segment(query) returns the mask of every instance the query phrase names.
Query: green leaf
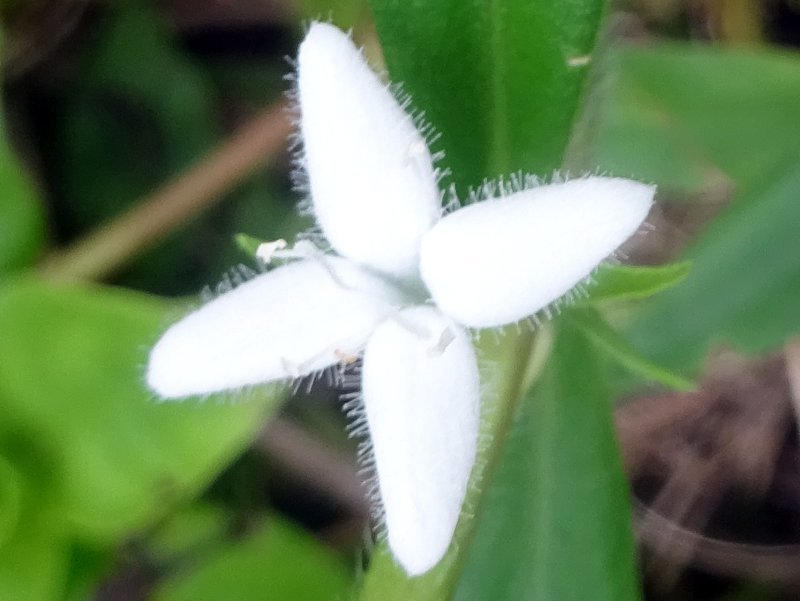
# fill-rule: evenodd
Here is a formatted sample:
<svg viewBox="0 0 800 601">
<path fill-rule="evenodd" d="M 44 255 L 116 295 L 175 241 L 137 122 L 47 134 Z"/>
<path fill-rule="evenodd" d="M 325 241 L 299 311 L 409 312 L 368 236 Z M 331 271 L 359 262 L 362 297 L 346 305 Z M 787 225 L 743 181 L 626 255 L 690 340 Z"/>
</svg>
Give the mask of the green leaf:
<svg viewBox="0 0 800 601">
<path fill-rule="evenodd" d="M 697 387 L 693 382 L 655 364 L 644 356 L 627 340 L 607 323 L 597 311 L 588 308 L 571 310 L 565 316 L 597 349 L 607 354 L 632 373 L 647 381 L 655 381 L 675 390 L 688 391 L 693 390 Z"/>
<path fill-rule="evenodd" d="M 22 486 L 19 475 L 13 465 L 0 455 L 0 548 L 12 536 L 17 527 L 22 507 Z"/>
<path fill-rule="evenodd" d="M 443 165 L 452 171 L 452 178 L 461 191 L 480 185 L 483 179 L 509 175 L 516 171 L 545 175 L 562 166 L 582 98 L 588 66 L 592 59 L 604 3 L 598 0 L 579 0 L 557 5 L 545 0 L 470 1 L 456 0 L 419 1 L 397 0 L 372 0 L 373 12 L 392 81 L 401 82 L 416 106 L 441 135 L 441 145 L 446 154 Z"/>
<path fill-rule="evenodd" d="M 800 332 L 800 237 L 797 232 L 800 221 L 800 169 L 792 158 L 793 170 L 785 170 L 736 200 L 722 216 L 710 226 L 684 256 L 692 261 L 692 271 L 683 282 L 656 298 L 639 312 L 628 331 L 635 346 L 648 356 L 670 368 L 684 371 L 697 369 L 713 344 L 732 344 L 744 352 L 757 353 L 772 350 Z"/>
<path fill-rule="evenodd" d="M 99 545 L 89 545 L 75 542 L 70 546 L 69 559 L 69 566 L 64 593 L 58 601 L 83 601 L 97 597 L 99 583 L 106 582 L 111 575 L 115 575 L 115 569 L 119 571 L 119 552 L 118 548 Z"/>
<path fill-rule="evenodd" d="M 680 371 L 696 371 L 713 345 L 732 345 L 741 351 L 756 353 L 772 350 L 800 331 L 800 238 L 797 234 L 800 217 L 800 171 L 797 164 L 800 147 L 800 55 L 767 51 L 730 51 L 716 47 L 681 44 L 667 44 L 644 49 L 628 49 L 620 55 L 618 84 L 612 96 L 595 152 L 600 164 L 609 171 L 654 180 L 665 188 L 709 193 L 720 198 L 733 187 L 738 191 L 731 205 L 698 238 L 681 258 L 693 261 L 693 269 L 685 280 L 643 307 L 627 332 L 636 347 L 659 363 Z"/>
<path fill-rule="evenodd" d="M 236 402 L 214 399 L 161 403 L 145 389 L 143 381 L 148 349 L 171 320 L 167 304 L 133 293 L 93 287 L 55 287 L 32 281 L 17 281 L 0 291 L 0 453 L 31 481 L 42 498 L 53 505 L 82 539 L 115 542 L 135 528 L 141 528 L 208 484 L 215 474 L 242 450 L 259 428 L 267 408 L 275 408 L 277 398 L 257 389 Z"/>
<path fill-rule="evenodd" d="M 478 527 L 455 599 L 461 601 L 512 599 L 516 601 L 631 601 L 640 599 L 630 518 L 629 493 L 618 453 L 607 390 L 595 351 L 588 345 L 581 334 L 566 322 L 560 322 L 554 346 L 541 376 L 522 401 L 518 418 L 508 439 L 484 514 L 480 516 Z"/>
<path fill-rule="evenodd" d="M 259 246 L 265 241 L 244 233 L 239 233 L 234 236 L 234 240 L 239 249 L 249 257 L 255 257 Z"/>
<path fill-rule="evenodd" d="M 19 601 L 61 601 L 67 573 L 68 548 L 59 529 L 55 528 L 49 519 L 42 516 L 29 516 L 20 526 L 11 540 L 0 546 L 0 599 Z"/>
<path fill-rule="evenodd" d="M 39 251 L 44 236 L 43 217 L 39 200 L 21 166 L 8 145 L 3 139 L 3 133 L 0 126 L 0 181 L 4 182 L 0 190 L 0 275 L 29 264 Z"/>
<path fill-rule="evenodd" d="M 77 237 L 130 208 L 136 202 L 168 182 L 209 152 L 220 139 L 216 108 L 216 92 L 210 77 L 181 49 L 175 33 L 152 4 L 140 2 L 115 3 L 98 26 L 77 71 L 56 126 L 52 161 L 55 210 L 62 236 Z M 200 272 L 205 265 L 196 240 L 203 240 L 204 253 L 213 254 L 215 246 L 228 245 L 228 240 L 219 236 L 219 215 L 195 220 L 131 264 L 118 283 L 174 295 L 196 290 L 209 283 L 209 275 Z"/>
<path fill-rule="evenodd" d="M 153 8 L 141 3 L 124 3 L 111 13 L 97 34 L 95 45 L 85 57 L 73 95 L 68 99 L 59 146 L 64 192 L 78 226 L 85 227 L 112 216 L 163 181 L 177 174 L 213 146 L 218 137 L 214 111 L 214 91 L 207 76 L 175 47 L 168 27 Z"/>
<path fill-rule="evenodd" d="M 169 565 L 179 561 L 197 561 L 199 556 L 219 551 L 219 542 L 225 537 L 230 535 L 231 514 L 223 509 L 201 501 L 192 504 L 172 515 L 149 537 L 147 543 L 149 553 L 158 564 Z"/>
<path fill-rule="evenodd" d="M 350 586 L 344 563 L 339 561 L 310 536 L 272 516 L 260 530 L 241 540 L 220 546 L 198 565 L 168 580 L 155 591 L 152 601 L 262 601 L 266 599 L 285 600 L 297 599 L 306 601 L 342 599 Z"/>
<path fill-rule="evenodd" d="M 776 166 L 785 163 L 800 152 L 800 120 L 797 99 L 800 95 L 799 55 L 772 51 L 731 51 L 720 47 L 673 43 L 623 51 L 619 56 L 616 82 L 597 139 L 595 155 L 601 168 L 618 174 L 656 182 L 668 188 L 693 191 L 713 191 L 726 181 L 748 189 L 773 174 Z"/>
<path fill-rule="evenodd" d="M 577 305 L 596 304 L 620 301 L 645 299 L 677 284 L 687 276 L 691 269 L 691 262 L 686 261 L 658 266 L 635 266 L 602 264 L 594 276 L 596 282 L 588 288 L 589 297 L 577 301 Z"/>
<path fill-rule="evenodd" d="M 0 275 L 30 263 L 40 249 L 44 236 L 44 217 L 39 199 L 28 177 L 13 151 L 8 141 L 3 117 L 0 117 L 0 187 Z M 0 102 L 0 113 L 4 109 Z"/>
<path fill-rule="evenodd" d="M 59 511 L 49 508 L 35 481 L 28 478 L 9 461 L 7 450 L 3 448 L 2 452 L 4 496 L 8 494 L 9 481 L 13 480 L 13 509 L 5 497 L 0 508 L 4 512 L 11 510 L 15 514 L 13 521 L 7 520 L 3 525 L 5 530 L 3 539 L 0 543 L 0 599 L 19 601 L 61 601 L 67 577 L 69 551 L 64 531 L 63 516 Z"/>
</svg>

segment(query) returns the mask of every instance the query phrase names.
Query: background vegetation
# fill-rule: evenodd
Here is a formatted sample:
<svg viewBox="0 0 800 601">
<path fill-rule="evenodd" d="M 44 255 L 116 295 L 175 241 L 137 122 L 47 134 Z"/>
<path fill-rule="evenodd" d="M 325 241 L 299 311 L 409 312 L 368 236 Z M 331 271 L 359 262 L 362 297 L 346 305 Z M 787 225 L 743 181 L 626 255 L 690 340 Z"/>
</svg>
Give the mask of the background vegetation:
<svg viewBox="0 0 800 601">
<path fill-rule="evenodd" d="M 608 6 L 600 0 L 413 1 L 169 0 L 9 0 L 2 3 L 4 116 L 0 137 L 0 601 L 332 599 L 503 599 L 548 600 L 719 599 L 746 601 L 800 598 L 800 495 L 795 418 L 800 403 L 800 216 L 800 7 L 791 0 L 639 0 Z M 659 184 L 651 231 L 628 248 L 632 264 L 668 267 L 606 270 L 593 297 L 538 329 L 481 341 L 496 369 L 484 427 L 490 438 L 455 545 L 442 564 L 422 579 L 408 580 L 369 534 L 366 505 L 336 390 L 301 387 L 290 399 L 271 389 L 180 403 L 157 403 L 142 383 L 148 348 L 169 323 L 198 301 L 202 288 L 227 289 L 256 266 L 233 239 L 241 231 L 265 239 L 288 238 L 310 225 L 295 213 L 296 194 L 291 191 L 284 92 L 304 20 L 320 15 L 348 29 L 436 126 L 452 184 L 461 192 L 502 174 L 602 171 Z"/>
</svg>

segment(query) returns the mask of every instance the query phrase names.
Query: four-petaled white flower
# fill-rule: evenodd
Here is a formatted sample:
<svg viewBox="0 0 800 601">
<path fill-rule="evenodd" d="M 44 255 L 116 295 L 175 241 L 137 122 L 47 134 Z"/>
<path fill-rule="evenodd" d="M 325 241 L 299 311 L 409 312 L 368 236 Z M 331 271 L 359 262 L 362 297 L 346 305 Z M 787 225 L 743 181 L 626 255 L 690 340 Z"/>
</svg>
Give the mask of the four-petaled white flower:
<svg viewBox="0 0 800 601">
<path fill-rule="evenodd" d="M 298 86 L 303 152 L 300 162 L 307 176 L 312 210 L 320 229 L 337 255 L 311 252 L 255 278 L 193 312 L 167 330 L 152 350 L 146 378 L 151 388 L 162 397 L 182 397 L 303 376 L 363 354 L 362 397 L 390 549 L 410 575 L 423 574 L 440 560 L 450 543 L 462 505 L 475 456 L 479 424 L 480 383 L 476 357 L 467 328 L 494 328 L 529 317 L 563 296 L 638 229 L 650 209 L 655 188 L 625 179 L 590 177 L 506 193 L 443 215 L 434 161 L 415 123 L 370 69 L 347 35 L 327 23 L 314 23 L 299 49 Z"/>
</svg>

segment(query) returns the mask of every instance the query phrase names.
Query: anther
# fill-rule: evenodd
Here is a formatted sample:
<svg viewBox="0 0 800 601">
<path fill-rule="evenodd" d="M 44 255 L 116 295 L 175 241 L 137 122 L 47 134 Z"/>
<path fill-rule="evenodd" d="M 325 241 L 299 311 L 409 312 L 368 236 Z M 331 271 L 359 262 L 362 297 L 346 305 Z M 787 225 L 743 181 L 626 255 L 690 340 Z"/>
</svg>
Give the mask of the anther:
<svg viewBox="0 0 800 601">
<path fill-rule="evenodd" d="M 334 354 L 338 360 L 340 364 L 344 366 L 348 366 L 354 364 L 358 360 L 357 356 L 350 353 L 341 349 L 335 349 Z"/>
<path fill-rule="evenodd" d="M 256 251 L 256 256 L 267 265 L 276 260 L 306 259 L 318 256 L 322 254 L 318 247 L 308 240 L 298 240 L 293 247 L 287 250 L 287 242 L 283 239 L 279 239 L 271 242 L 265 242 L 259 245 Z"/>
</svg>

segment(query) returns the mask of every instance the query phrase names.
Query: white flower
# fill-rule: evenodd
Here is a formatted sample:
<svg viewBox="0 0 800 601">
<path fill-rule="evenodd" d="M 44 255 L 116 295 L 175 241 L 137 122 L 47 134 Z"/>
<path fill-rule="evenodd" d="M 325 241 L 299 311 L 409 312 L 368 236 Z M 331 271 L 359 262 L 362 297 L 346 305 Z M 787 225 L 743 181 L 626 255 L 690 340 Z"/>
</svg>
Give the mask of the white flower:
<svg viewBox="0 0 800 601">
<path fill-rule="evenodd" d="M 300 47 L 298 80 L 303 158 L 313 212 L 325 238 L 338 255 L 313 253 L 260 275 L 193 312 L 167 330 L 150 353 L 147 384 L 162 397 L 181 397 L 300 377 L 363 354 L 362 395 L 390 549 L 410 575 L 422 574 L 441 560 L 451 541 L 474 462 L 479 424 L 479 378 L 475 352 L 465 328 L 491 328 L 511 323 L 536 313 L 564 295 L 637 230 L 649 211 L 655 188 L 628 180 L 592 177 L 518 191 L 470 205 L 443 216 L 434 160 L 414 122 L 370 69 L 347 35 L 329 24 L 314 23 Z M 274 244 L 262 250 L 279 256 L 282 251 Z"/>
</svg>

